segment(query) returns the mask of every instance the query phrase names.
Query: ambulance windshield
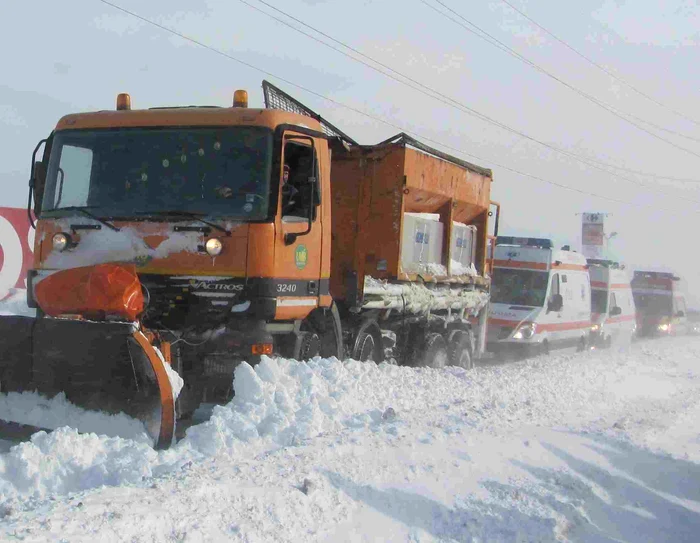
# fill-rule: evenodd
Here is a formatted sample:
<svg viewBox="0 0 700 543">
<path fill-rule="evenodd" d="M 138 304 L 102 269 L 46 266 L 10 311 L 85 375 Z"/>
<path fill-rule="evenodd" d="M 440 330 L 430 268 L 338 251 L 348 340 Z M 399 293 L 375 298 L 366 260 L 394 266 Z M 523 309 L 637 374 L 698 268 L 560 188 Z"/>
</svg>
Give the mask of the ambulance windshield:
<svg viewBox="0 0 700 543">
<path fill-rule="evenodd" d="M 495 268 L 492 280 L 492 291 L 491 302 L 498 303 L 520 305 L 536 307 L 544 307 L 548 282 L 548 273 L 540 271 Z"/>
</svg>

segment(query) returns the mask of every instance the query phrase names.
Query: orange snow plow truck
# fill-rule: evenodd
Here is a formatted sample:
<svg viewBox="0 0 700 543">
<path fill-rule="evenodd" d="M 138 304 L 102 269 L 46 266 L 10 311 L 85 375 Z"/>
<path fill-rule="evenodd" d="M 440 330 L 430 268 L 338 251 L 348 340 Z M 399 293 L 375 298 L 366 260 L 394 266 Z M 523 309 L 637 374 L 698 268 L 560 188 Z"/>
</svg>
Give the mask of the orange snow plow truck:
<svg viewBox="0 0 700 543">
<path fill-rule="evenodd" d="M 401 364 L 468 367 L 483 350 L 489 289 L 488 230 L 499 205 L 490 202 L 492 172 L 434 150 L 403 134 L 373 146 L 360 145 L 284 92 L 264 81 L 265 109 L 249 109 L 246 91 L 235 91 L 233 107 L 179 107 L 132 110 L 129 95 L 119 94 L 116 110 L 67 115 L 34 151 L 29 204 L 37 218 L 33 266 L 28 277 L 28 304 L 37 309 L 37 317 L 0 317 L 0 380 L 3 392 L 33 391 L 49 398 L 62 391 L 72 403 L 93 411 L 122 412 L 143 422 L 157 449 L 172 445 L 201 404 L 221 404 L 232 399 L 234 368 L 244 361 L 255 365 L 264 354 L 304 360 L 315 356 L 396 361 Z"/>
</svg>

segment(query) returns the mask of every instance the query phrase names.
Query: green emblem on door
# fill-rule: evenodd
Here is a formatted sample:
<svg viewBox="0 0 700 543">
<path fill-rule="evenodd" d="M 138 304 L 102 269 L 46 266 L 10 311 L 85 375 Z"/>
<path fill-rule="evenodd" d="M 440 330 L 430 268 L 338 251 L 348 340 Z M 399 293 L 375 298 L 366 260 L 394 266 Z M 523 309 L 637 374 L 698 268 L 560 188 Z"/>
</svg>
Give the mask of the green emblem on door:
<svg viewBox="0 0 700 543">
<path fill-rule="evenodd" d="M 295 263 L 298 269 L 302 270 L 306 266 L 308 258 L 308 253 L 305 245 L 298 245 L 295 251 Z"/>
</svg>

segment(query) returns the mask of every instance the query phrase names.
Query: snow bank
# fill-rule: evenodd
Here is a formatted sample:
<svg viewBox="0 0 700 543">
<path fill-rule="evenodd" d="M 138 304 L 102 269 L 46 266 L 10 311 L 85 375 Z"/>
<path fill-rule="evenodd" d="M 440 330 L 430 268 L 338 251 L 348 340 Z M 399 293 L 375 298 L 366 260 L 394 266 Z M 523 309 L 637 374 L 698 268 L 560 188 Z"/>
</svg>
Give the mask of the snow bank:
<svg viewBox="0 0 700 543">
<path fill-rule="evenodd" d="M 155 452 L 142 442 L 80 434 L 64 428 L 49 435 L 42 433 L 0 457 L 0 495 L 7 499 L 23 499 L 111 485 L 149 485 L 151 479 L 209 459 L 226 459 L 231 466 L 286 448 L 310 444 L 318 437 L 351 433 L 366 434 L 366 429 L 389 436 L 400 435 L 413 420 L 422 419 L 420 443 L 433 442 L 437 431 L 445 435 L 479 432 L 507 435 L 525 426 L 573 427 L 615 433 L 620 428 L 633 429 L 637 423 L 627 418 L 629 413 L 638 413 L 641 421 L 650 401 L 644 393 L 655 377 L 675 384 L 681 376 L 693 374 L 685 386 L 691 386 L 700 373 L 695 367 L 697 342 L 665 354 L 640 348 L 630 353 L 597 353 L 547 357 L 504 366 L 485 367 L 474 370 L 417 368 L 319 358 L 303 363 L 292 360 L 264 358 L 255 368 L 244 363 L 235 370 L 235 399 L 227 405 L 216 407 L 209 421 L 188 429 L 186 437 L 169 451 Z M 638 379 L 630 386 L 630 377 L 643 371 L 647 378 L 643 384 Z M 665 389 L 672 397 L 678 393 Z"/>
<path fill-rule="evenodd" d="M 235 397 L 229 405 L 216 407 L 210 420 L 189 430 L 183 446 L 210 455 L 217 455 L 223 450 L 235 450 L 242 444 L 259 439 L 275 445 L 294 445 L 324 433 L 339 430 L 347 426 L 356 427 L 381 422 L 383 413 L 389 399 L 374 398 L 368 405 L 366 396 L 353 394 L 364 384 L 370 384 L 374 379 L 373 373 L 382 372 L 374 365 L 350 361 L 341 364 L 337 359 L 315 359 L 305 363 L 284 359 L 271 359 L 266 357 L 254 368 L 244 363 L 237 368 L 234 381 Z"/>
<path fill-rule="evenodd" d="M 335 359 L 317 359 L 304 363 L 291 360 L 265 358 L 254 368 L 245 363 L 236 368 L 234 384 L 236 395 L 231 404 L 216 407 L 209 421 L 189 429 L 185 438 L 172 449 L 158 453 L 146 445 L 148 437 L 135 434 L 136 441 L 112 437 L 99 437 L 95 434 L 129 435 L 137 429 L 143 431 L 139 423 L 130 419 L 85 412 L 71 405 L 59 396 L 50 401 L 33 394 L 11 394 L 0 398 L 0 417 L 5 412 L 13 420 L 30 424 L 49 423 L 46 417 L 55 414 L 56 420 L 72 420 L 84 431 L 96 433 L 83 435 L 72 429 L 63 428 L 48 435 L 42 432 L 33 436 L 32 441 L 15 446 L 0 459 L 0 495 L 9 496 L 31 495 L 41 497 L 51 493 L 67 492 L 107 485 L 131 484 L 154 474 L 164 473 L 195 459 L 224 455 L 245 458 L 254 450 L 294 445 L 327 432 L 381 423 L 385 408 L 392 397 L 381 398 L 389 388 L 375 388 L 377 376 L 393 369 L 354 361 L 341 363 Z M 137 425 L 131 428 L 128 421 Z"/>
<path fill-rule="evenodd" d="M 28 307 L 26 298 L 27 294 L 26 289 L 11 289 L 10 294 L 4 300 L 0 301 L 0 316 L 11 316 L 11 315 L 32 317 L 36 317 L 36 310 Z"/>
</svg>

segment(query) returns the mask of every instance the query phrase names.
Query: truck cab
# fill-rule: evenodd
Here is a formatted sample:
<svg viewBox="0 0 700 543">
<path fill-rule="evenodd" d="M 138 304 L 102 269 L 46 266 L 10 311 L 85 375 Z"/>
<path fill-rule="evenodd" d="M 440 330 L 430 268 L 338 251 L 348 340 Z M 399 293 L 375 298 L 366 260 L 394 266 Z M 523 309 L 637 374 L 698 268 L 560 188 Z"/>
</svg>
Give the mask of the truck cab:
<svg viewBox="0 0 700 543">
<path fill-rule="evenodd" d="M 569 348 L 584 349 L 590 344 L 591 314 L 590 280 L 585 257 L 567 249 L 556 250 L 549 239 L 498 236 L 496 244 L 490 311 L 487 335 L 487 350 L 497 355 L 517 355 L 524 356 L 547 353 L 554 349 Z"/>
</svg>

